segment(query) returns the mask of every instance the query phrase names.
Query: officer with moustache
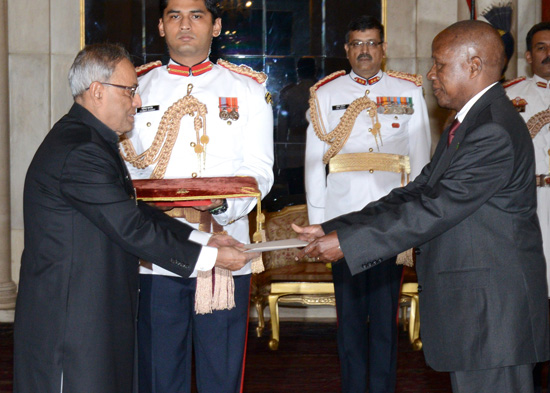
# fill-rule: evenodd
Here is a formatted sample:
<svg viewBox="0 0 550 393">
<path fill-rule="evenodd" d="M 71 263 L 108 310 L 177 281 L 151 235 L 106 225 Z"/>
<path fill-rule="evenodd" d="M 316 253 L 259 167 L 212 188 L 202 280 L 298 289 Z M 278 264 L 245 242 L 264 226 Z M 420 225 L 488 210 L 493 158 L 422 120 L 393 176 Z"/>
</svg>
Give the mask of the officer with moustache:
<svg viewBox="0 0 550 393">
<path fill-rule="evenodd" d="M 129 139 L 122 142 L 122 151 L 133 179 L 252 176 L 256 179 L 262 195 L 267 195 L 273 183 L 273 117 L 270 99 L 265 87 L 266 75 L 222 60 L 215 64 L 208 58 L 213 37 L 219 36 L 222 26 L 215 0 L 160 0 L 159 34 L 165 38 L 170 57 L 167 66 L 158 62 L 141 67 L 138 71 L 142 105 L 135 118 L 135 126 Z M 194 353 L 198 391 L 208 393 L 233 393 L 241 391 L 247 330 L 251 268 L 249 263 L 232 276 L 230 272 L 217 269 L 206 275 L 196 271 L 188 279 L 177 276 L 153 264 L 142 263 L 140 303 L 138 328 L 140 392 L 190 392 L 192 353 Z M 203 231 L 225 232 L 244 243 L 250 243 L 247 215 L 255 206 L 255 198 L 213 199 L 209 205 L 174 209 L 167 212 Z"/>
<path fill-rule="evenodd" d="M 387 44 L 384 40 L 384 28 L 373 16 L 361 16 L 351 21 L 346 38 L 345 50 L 352 69 L 349 73 L 341 71 L 328 76 L 317 83 L 311 90 L 312 98 L 309 114 L 310 122 L 307 133 L 305 173 L 309 220 L 311 224 L 318 224 L 343 214 L 360 209 L 368 202 L 376 200 L 394 188 L 405 185 L 400 173 L 369 171 L 370 163 L 384 159 L 382 153 L 410 156 L 411 180 L 415 177 L 429 160 L 431 139 L 426 106 L 421 85 L 421 76 L 381 70 L 381 65 L 386 53 Z M 353 277 L 346 263 L 333 264 L 333 271 L 338 319 L 338 344 L 341 367 L 343 392 L 355 393 L 368 391 L 372 393 L 394 393 L 396 378 L 397 334 L 397 313 L 402 271 L 393 258 L 392 262 L 383 264 Z M 345 159 L 348 153 L 356 153 L 355 169 L 347 166 Z"/>
</svg>

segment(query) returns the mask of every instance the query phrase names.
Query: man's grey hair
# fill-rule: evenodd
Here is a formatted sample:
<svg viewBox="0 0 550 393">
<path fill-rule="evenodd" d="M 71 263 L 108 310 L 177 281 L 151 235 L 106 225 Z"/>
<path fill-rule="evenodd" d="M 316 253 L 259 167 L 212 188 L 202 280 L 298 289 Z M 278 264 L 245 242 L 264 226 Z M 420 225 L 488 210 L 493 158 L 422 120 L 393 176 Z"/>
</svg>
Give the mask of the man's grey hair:
<svg viewBox="0 0 550 393">
<path fill-rule="evenodd" d="M 119 62 L 125 59 L 131 60 L 129 54 L 121 45 L 106 43 L 88 45 L 78 53 L 69 71 L 68 78 L 71 92 L 74 99 L 84 93 L 94 81 L 103 82 L 108 82 Z"/>
</svg>

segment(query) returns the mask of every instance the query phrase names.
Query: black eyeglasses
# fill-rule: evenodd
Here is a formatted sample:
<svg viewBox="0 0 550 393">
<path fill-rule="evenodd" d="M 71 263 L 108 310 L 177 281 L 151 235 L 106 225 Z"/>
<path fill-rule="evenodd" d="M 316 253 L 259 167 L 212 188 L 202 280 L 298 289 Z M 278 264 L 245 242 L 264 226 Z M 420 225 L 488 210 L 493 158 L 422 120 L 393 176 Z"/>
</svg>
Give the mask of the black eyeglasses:
<svg viewBox="0 0 550 393">
<path fill-rule="evenodd" d="M 355 49 L 359 48 L 363 46 L 367 46 L 367 48 L 375 48 L 383 43 L 383 41 L 377 42 L 373 40 L 370 40 L 366 41 L 353 41 L 347 44 L 351 47 Z"/>
<path fill-rule="evenodd" d="M 110 86 L 126 90 L 129 92 L 129 96 L 132 98 L 134 98 L 136 94 L 139 87 L 139 85 L 133 86 L 127 86 L 115 84 L 104 82 L 97 82 L 99 83 Z M 88 87 L 86 90 L 87 90 L 90 88 Z"/>
</svg>

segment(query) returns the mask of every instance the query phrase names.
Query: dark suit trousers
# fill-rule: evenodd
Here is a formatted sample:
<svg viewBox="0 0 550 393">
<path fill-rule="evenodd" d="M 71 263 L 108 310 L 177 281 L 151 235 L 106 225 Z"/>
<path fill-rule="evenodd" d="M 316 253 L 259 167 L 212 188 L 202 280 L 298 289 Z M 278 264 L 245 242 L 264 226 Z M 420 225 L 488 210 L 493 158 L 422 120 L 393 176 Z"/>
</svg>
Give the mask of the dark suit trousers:
<svg viewBox="0 0 550 393">
<path fill-rule="evenodd" d="M 534 393 L 533 378 L 533 364 L 521 365 L 482 370 L 450 372 L 453 393 Z"/>
<path fill-rule="evenodd" d="M 191 386 L 192 353 L 194 353 L 197 387 L 200 393 L 237 393 L 241 390 L 248 323 L 250 275 L 235 276 L 235 299 L 236 307 L 230 310 L 215 311 L 210 314 L 197 315 L 194 311 L 194 302 L 196 283 L 194 278 L 187 279 L 157 275 L 140 275 L 140 300 L 138 321 L 139 375 L 139 393 L 190 393 Z"/>
<path fill-rule="evenodd" d="M 391 393 L 395 392 L 397 349 L 397 313 L 402 274 L 402 266 L 395 265 L 395 257 L 352 277 L 347 264 L 342 261 L 332 265 L 337 308 L 338 324 L 337 334 L 339 355 L 341 367 L 342 393 L 361 393 L 367 391 L 367 380 L 370 393 Z"/>
</svg>

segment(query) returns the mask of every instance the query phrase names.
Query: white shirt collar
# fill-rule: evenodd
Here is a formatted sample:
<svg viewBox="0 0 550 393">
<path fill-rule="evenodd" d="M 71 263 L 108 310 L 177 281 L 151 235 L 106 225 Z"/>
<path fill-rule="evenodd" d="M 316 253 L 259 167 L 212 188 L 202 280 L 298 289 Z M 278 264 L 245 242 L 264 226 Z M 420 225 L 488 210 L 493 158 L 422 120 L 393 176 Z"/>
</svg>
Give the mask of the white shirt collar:
<svg viewBox="0 0 550 393">
<path fill-rule="evenodd" d="M 457 114 L 455 118 L 459 120 L 462 123 L 464 119 L 469 111 L 473 106 L 481 97 L 483 95 L 492 87 L 499 82 L 494 82 L 494 83 L 488 86 L 473 97 L 469 100 Z"/>
</svg>

